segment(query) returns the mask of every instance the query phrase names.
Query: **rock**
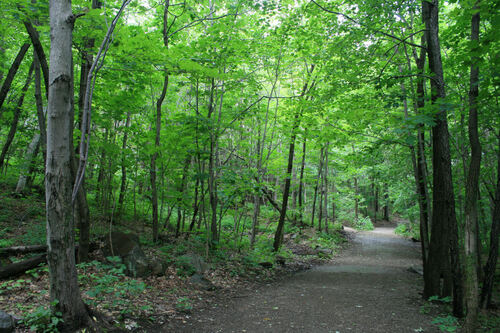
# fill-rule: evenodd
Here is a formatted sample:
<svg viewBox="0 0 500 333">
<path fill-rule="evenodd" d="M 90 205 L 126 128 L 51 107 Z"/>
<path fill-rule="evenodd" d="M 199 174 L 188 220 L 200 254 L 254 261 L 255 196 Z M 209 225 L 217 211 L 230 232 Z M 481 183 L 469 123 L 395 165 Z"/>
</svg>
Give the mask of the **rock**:
<svg viewBox="0 0 500 333">
<path fill-rule="evenodd" d="M 196 254 L 190 254 L 185 256 L 187 258 L 189 263 L 195 270 L 196 274 L 202 274 L 208 270 L 210 269 L 210 265 L 206 263 L 202 257 Z"/>
<path fill-rule="evenodd" d="M 333 250 L 326 248 L 318 248 L 317 251 L 318 254 L 328 255 L 332 255 L 333 254 Z"/>
<path fill-rule="evenodd" d="M 423 269 L 421 267 L 415 266 L 411 266 L 406 270 L 412 273 L 415 273 L 423 276 Z"/>
<path fill-rule="evenodd" d="M 150 264 L 148 259 L 140 247 L 139 242 L 139 237 L 134 234 L 128 234 L 121 232 L 112 232 L 111 237 L 107 236 L 105 239 L 104 256 L 110 256 L 112 255 L 121 257 L 123 263 L 126 267 L 126 274 L 132 277 L 143 277 L 147 276 L 151 273 Z"/>
<path fill-rule="evenodd" d="M 214 290 L 215 286 L 207 279 L 204 276 L 200 274 L 194 274 L 194 275 L 190 277 L 189 282 L 193 285 L 200 289 L 208 291 Z"/>
<path fill-rule="evenodd" d="M 162 261 L 157 259 L 155 259 L 150 262 L 150 270 L 153 275 L 158 276 L 163 276 L 165 272 L 166 268 L 166 264 L 165 266 Z"/>
<path fill-rule="evenodd" d="M 273 267 L 273 263 L 271 262 L 259 262 L 259 265 L 267 269 L 269 269 Z"/>
<path fill-rule="evenodd" d="M 9 333 L 14 331 L 15 325 L 16 319 L 15 321 L 14 317 L 0 310 L 0 333 Z"/>
</svg>

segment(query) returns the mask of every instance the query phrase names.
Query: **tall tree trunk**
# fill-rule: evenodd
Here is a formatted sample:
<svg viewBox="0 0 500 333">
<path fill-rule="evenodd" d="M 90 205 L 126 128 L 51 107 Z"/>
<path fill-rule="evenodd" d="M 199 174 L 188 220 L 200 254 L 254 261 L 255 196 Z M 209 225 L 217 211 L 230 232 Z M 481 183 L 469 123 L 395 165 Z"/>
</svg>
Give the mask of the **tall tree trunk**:
<svg viewBox="0 0 500 333">
<path fill-rule="evenodd" d="M 0 117 L 1 117 L 3 110 L 2 106 L 10 89 L 13 80 L 26 53 L 29 48 L 30 44 L 24 43 L 21 47 L 15 59 L 12 64 L 4 81 L 0 89 Z"/>
<path fill-rule="evenodd" d="M 128 129 L 130 125 L 131 114 L 130 111 L 127 114 L 124 134 L 122 142 L 122 147 L 121 174 L 122 172 L 120 190 L 118 202 L 118 215 L 121 216 L 123 209 L 123 205 L 126 191 L 127 177 L 126 154 L 127 143 L 128 135 Z"/>
<path fill-rule="evenodd" d="M 177 216 L 176 233 L 176 237 L 178 237 L 180 233 L 182 228 L 181 227 L 181 212 L 183 211 L 182 207 L 183 197 L 186 185 L 187 175 L 188 177 L 189 168 L 191 161 L 191 155 L 187 156 L 184 162 L 184 166 L 183 171 L 181 182 L 178 188 L 178 194 L 179 196 L 177 200 Z"/>
<path fill-rule="evenodd" d="M 479 303 L 478 280 L 477 244 L 478 206 L 479 180 L 481 157 L 481 145 L 479 140 L 478 125 L 478 108 L 477 101 L 479 93 L 479 56 L 473 55 L 478 52 L 479 45 L 479 27 L 480 21 L 479 4 L 478 0 L 472 9 L 478 11 L 472 16 L 471 25 L 471 36 L 472 48 L 470 51 L 472 55 L 470 73 L 469 102 L 469 114 L 468 131 L 471 150 L 471 154 L 466 185 L 465 220 L 465 282 L 464 287 L 465 293 L 466 311 L 465 332 L 475 332 L 477 324 L 478 308 Z"/>
<path fill-rule="evenodd" d="M 22 110 L 22 107 L 26 93 L 30 85 L 32 80 L 33 68 L 34 68 L 32 63 L 26 81 L 21 91 L 21 94 L 18 100 L 9 132 L 0 155 L 0 171 L 3 167 L 4 161 L 11 144 L 12 144 L 14 137 L 16 133 L 20 115 Z"/>
<path fill-rule="evenodd" d="M 485 308 L 491 305 L 492 292 L 498 257 L 500 234 L 500 131 L 499 129 L 498 138 L 497 161 L 497 182 L 493 206 L 491 230 L 490 235 L 490 246 L 488 258 L 484 270 L 483 286 L 482 287 L 480 303 L 482 308 Z"/>
<path fill-rule="evenodd" d="M 295 148 L 295 143 L 298 130 L 301 122 L 302 110 L 297 110 L 295 114 L 292 129 L 291 137 L 289 145 L 288 161 L 287 170 L 283 195 L 282 207 L 278 224 L 275 234 L 274 238 L 273 247 L 275 252 L 277 252 L 281 246 L 283 240 L 284 232 L 284 225 L 288 204 L 289 195 L 291 179 L 291 175 L 293 167 L 294 152 Z M 304 85 L 301 93 L 301 97 L 304 97 L 308 89 L 308 85 L 310 77 L 315 68 L 314 63 L 308 73 L 307 80 Z M 312 82 L 311 87 L 315 84 Z"/>
<path fill-rule="evenodd" d="M 327 142 L 325 147 L 325 151 L 324 153 L 325 157 L 323 177 L 324 197 L 324 206 L 323 204 L 325 223 L 325 232 L 329 233 L 327 232 L 329 231 L 328 220 L 328 158 L 329 142 Z"/>
<path fill-rule="evenodd" d="M 314 222 L 316 206 L 318 190 L 319 188 L 319 184 L 321 176 L 322 171 L 323 161 L 324 147 L 322 147 L 320 153 L 320 157 L 318 171 L 313 198 L 312 209 L 311 226 L 314 227 Z M 320 223 L 319 226 L 320 228 Z"/>
<path fill-rule="evenodd" d="M 73 126 L 71 122 L 73 110 L 72 105 L 72 30 L 75 17 L 71 14 L 71 1 L 63 0 L 50 0 L 51 45 L 50 58 L 50 88 L 48 104 L 47 139 L 47 161 L 45 182 L 46 190 L 47 245 L 47 256 L 49 269 L 50 297 L 53 302 L 53 312 L 62 312 L 63 324 L 68 331 L 76 329 L 89 323 L 89 317 L 85 306 L 81 298 L 75 264 L 75 253 L 74 224 L 71 203 L 72 192 L 71 169 L 71 161 L 72 139 L 70 135 Z"/>
<path fill-rule="evenodd" d="M 354 177 L 354 181 L 355 199 L 355 204 L 354 208 L 355 216 L 355 221 L 357 222 L 359 219 L 359 197 L 358 178 L 356 177 Z"/>
<path fill-rule="evenodd" d="M 210 228 L 210 241 L 209 246 L 213 246 L 217 243 L 218 239 L 217 216 L 217 203 L 218 203 L 216 183 L 216 152 L 217 140 L 215 131 L 216 129 L 212 127 L 210 131 L 210 149 L 208 171 L 209 176 L 208 180 L 209 198 L 210 207 L 211 211 Z M 215 79 L 212 78 L 211 82 L 210 93 L 207 118 L 211 119 L 215 107 L 214 105 Z"/>
<path fill-rule="evenodd" d="M 76 196 L 76 204 L 77 208 L 75 214 L 75 222 L 79 230 L 79 241 L 80 245 L 78 253 L 78 262 L 84 262 L 88 260 L 88 256 L 90 243 L 90 212 L 87 199 L 85 187 L 85 178 L 82 176 L 81 185 Z M 85 105 L 85 96 L 87 89 L 87 85 L 90 84 L 87 79 L 92 66 L 93 58 L 90 51 L 94 45 L 94 39 L 90 39 L 86 42 L 85 49 L 82 53 L 80 77 L 79 95 L 78 104 L 79 109 L 78 118 L 78 128 L 82 128 L 83 112 Z M 78 160 L 76 153 L 81 150 L 78 143 L 72 154 L 72 179 L 77 179 Z M 97 0 L 92 0 L 92 9 L 100 8 L 100 4 Z"/>
<path fill-rule="evenodd" d="M 425 273 L 424 280 L 425 284 L 424 291 L 424 296 L 440 295 L 440 281 L 441 275 L 447 275 L 441 267 L 451 267 L 452 272 L 453 296 L 453 314 L 461 318 L 464 314 L 462 273 L 463 267 L 458 249 L 458 230 L 455 212 L 455 203 L 452 178 L 448 125 L 446 116 L 447 110 L 444 101 L 446 97 L 439 38 L 439 25 L 438 12 L 439 0 L 422 1 L 422 14 L 426 29 L 427 50 L 430 70 L 432 75 L 431 84 L 431 98 L 434 105 L 439 111 L 435 117 L 435 124 L 432 130 L 433 138 L 433 202 L 432 231 L 429 249 L 428 268 Z"/>
<path fill-rule="evenodd" d="M 383 220 L 388 221 L 389 221 L 389 196 L 388 187 L 388 183 L 384 183 L 384 199 L 383 216 Z"/>
<path fill-rule="evenodd" d="M 307 129 L 304 130 L 302 149 L 302 157 L 300 170 L 299 185 L 298 199 L 299 219 L 299 223 L 303 225 L 304 205 L 305 204 L 304 197 L 304 175 L 305 163 L 306 153 L 307 133 Z"/>
<path fill-rule="evenodd" d="M 157 168 L 156 163 L 159 153 L 160 142 L 161 124 L 162 105 L 165 98 L 169 82 L 169 77 L 168 72 L 165 71 L 163 86 L 162 91 L 156 103 L 155 140 L 155 149 L 151 159 L 150 168 L 150 178 L 152 190 L 152 219 L 153 239 L 154 243 L 158 241 L 158 199 L 156 179 Z M 170 2 L 171 1 L 167 0 L 164 7 L 163 20 L 163 39 L 165 48 L 168 50 L 169 42 L 168 34 L 169 30 L 168 23 L 168 18 Z"/>
</svg>

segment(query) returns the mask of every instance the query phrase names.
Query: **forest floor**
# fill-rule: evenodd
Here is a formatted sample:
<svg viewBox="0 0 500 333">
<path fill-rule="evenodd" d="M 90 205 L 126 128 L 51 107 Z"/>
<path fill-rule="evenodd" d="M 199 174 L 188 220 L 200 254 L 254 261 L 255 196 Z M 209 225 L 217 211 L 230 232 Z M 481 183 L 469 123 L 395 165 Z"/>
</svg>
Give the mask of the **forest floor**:
<svg viewBox="0 0 500 333">
<path fill-rule="evenodd" d="M 245 290 L 230 299 L 221 297 L 206 308 L 198 311 L 189 318 L 169 322 L 160 328 L 165 332 L 440 332 L 439 328 L 431 322 L 439 315 L 439 307 L 423 301 L 419 293 L 422 289 L 422 276 L 415 272 L 421 267 L 419 245 L 394 234 L 394 226 L 378 226 L 372 231 L 357 232 L 349 231 L 352 236 L 351 246 L 345 250 L 329 264 L 318 266 L 310 270 L 298 273 L 289 278 L 263 285 L 259 288 Z M 443 329 L 454 326 L 446 317 L 438 317 Z M 157 332 L 159 328 L 152 328 L 150 332 Z"/>
</svg>

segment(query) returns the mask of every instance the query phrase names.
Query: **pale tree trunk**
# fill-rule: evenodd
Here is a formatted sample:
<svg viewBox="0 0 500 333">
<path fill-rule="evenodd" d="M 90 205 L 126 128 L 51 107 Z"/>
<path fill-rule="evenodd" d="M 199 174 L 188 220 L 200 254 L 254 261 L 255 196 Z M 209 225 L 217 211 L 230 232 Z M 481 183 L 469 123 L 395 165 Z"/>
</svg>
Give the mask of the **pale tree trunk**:
<svg viewBox="0 0 500 333">
<path fill-rule="evenodd" d="M 36 133 L 33 138 L 27 149 L 19 178 L 17 184 L 15 192 L 18 193 L 22 193 L 24 190 L 29 173 L 30 166 L 35 156 L 35 152 L 40 143 L 40 134 Z"/>
<path fill-rule="evenodd" d="M 49 269 L 50 295 L 51 301 L 55 301 L 52 312 L 62 312 L 63 324 L 67 330 L 74 330 L 89 323 L 89 317 L 85 306 L 81 298 L 75 264 L 75 253 L 74 224 L 71 204 L 72 200 L 71 161 L 72 137 L 70 137 L 72 126 L 71 120 L 73 111 L 72 106 L 72 31 L 75 17 L 71 13 L 71 1 L 63 0 L 50 0 L 50 19 L 51 33 L 50 70 L 49 81 L 51 82 L 49 90 L 47 132 L 47 159 L 45 183 L 46 191 L 47 243 L 47 256 Z"/>
<path fill-rule="evenodd" d="M 481 159 L 481 145 L 479 140 L 478 125 L 478 108 L 477 101 L 479 93 L 479 69 L 478 64 L 480 60 L 478 56 L 473 55 L 470 71 L 469 104 L 469 114 L 468 131 L 471 150 L 471 155 L 467 178 L 466 187 L 465 220 L 465 282 L 464 286 L 466 307 L 466 311 L 465 332 L 475 332 L 477 324 L 478 308 L 479 304 L 478 283 L 477 241 L 479 179 Z M 479 43 L 479 33 L 480 15 L 479 11 L 472 16 L 471 25 L 471 43 Z M 477 53 L 479 45 L 472 45 L 471 53 Z M 472 10 L 479 10 L 479 2 L 478 0 Z"/>
<path fill-rule="evenodd" d="M 431 296 L 440 294 L 440 276 L 445 275 L 444 285 L 448 284 L 446 267 L 451 268 L 451 273 L 453 292 L 453 312 L 455 316 L 462 317 L 464 313 L 462 273 L 463 267 L 458 248 L 458 230 L 455 209 L 455 202 L 452 177 L 448 127 L 446 115 L 447 111 L 443 101 L 446 97 L 439 38 L 439 0 L 422 1 L 423 20 L 426 26 L 426 36 L 429 67 L 432 75 L 431 84 L 431 98 L 434 106 L 440 109 L 435 118 L 435 124 L 432 129 L 433 153 L 433 202 L 432 229 L 429 249 L 428 268 L 425 273 L 424 279 L 425 285 L 423 295 L 427 298 Z"/>
</svg>

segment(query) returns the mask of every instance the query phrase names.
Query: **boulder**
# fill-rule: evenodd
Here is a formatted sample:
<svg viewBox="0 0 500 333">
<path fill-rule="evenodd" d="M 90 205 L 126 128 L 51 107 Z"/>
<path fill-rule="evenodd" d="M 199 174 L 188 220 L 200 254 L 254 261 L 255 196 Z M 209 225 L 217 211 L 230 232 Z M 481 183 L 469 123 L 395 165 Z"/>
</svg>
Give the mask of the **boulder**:
<svg viewBox="0 0 500 333">
<path fill-rule="evenodd" d="M 203 290 L 210 291 L 215 289 L 215 286 L 207 279 L 202 275 L 200 274 L 194 274 L 194 275 L 190 277 L 189 282 L 197 288 Z"/>
<path fill-rule="evenodd" d="M 210 265 L 206 263 L 202 257 L 196 254 L 190 254 L 185 256 L 188 260 L 189 264 L 194 268 L 196 273 L 198 274 L 202 274 L 208 270 L 210 269 Z"/>
<path fill-rule="evenodd" d="M 9 333 L 14 331 L 16 321 L 14 317 L 0 310 L 0 333 Z"/>
<path fill-rule="evenodd" d="M 153 259 L 150 263 L 150 268 L 151 274 L 155 275 L 156 276 L 163 276 L 165 272 L 166 268 L 166 266 L 162 261 L 157 259 Z"/>
<path fill-rule="evenodd" d="M 138 235 L 130 234 L 116 231 L 111 233 L 111 237 L 107 236 L 105 239 L 105 246 L 103 251 L 105 256 L 119 256 L 126 268 L 126 274 L 132 277 L 143 277 L 147 276 L 151 273 L 150 264 L 148 259 L 140 247 Z"/>
</svg>

